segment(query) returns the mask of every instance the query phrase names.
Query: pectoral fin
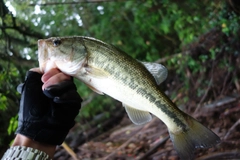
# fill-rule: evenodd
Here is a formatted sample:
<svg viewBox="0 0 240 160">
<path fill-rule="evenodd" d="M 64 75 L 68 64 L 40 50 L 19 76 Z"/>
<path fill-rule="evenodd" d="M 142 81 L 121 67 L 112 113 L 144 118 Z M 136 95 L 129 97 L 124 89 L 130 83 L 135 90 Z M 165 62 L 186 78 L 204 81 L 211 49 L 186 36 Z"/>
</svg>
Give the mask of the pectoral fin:
<svg viewBox="0 0 240 160">
<path fill-rule="evenodd" d="M 161 83 L 166 79 L 168 74 L 168 70 L 162 65 L 157 63 L 141 62 L 148 70 L 154 77 L 158 85 Z"/>
<path fill-rule="evenodd" d="M 93 76 L 91 77 L 100 78 L 107 78 L 109 75 L 109 73 L 105 71 L 98 68 L 96 68 L 92 66 L 86 65 L 84 68 L 86 72 L 86 74 Z"/>
<path fill-rule="evenodd" d="M 146 123 L 152 120 L 152 117 L 150 113 L 148 112 L 139 110 L 131 107 L 124 104 L 122 105 L 124 106 L 127 113 L 130 119 L 133 123 L 137 125 L 141 125 Z"/>
<path fill-rule="evenodd" d="M 86 84 L 90 89 L 96 93 L 101 94 L 99 95 L 104 95 L 104 93 L 103 92 L 98 90 L 92 86 L 91 86 L 87 84 Z"/>
</svg>

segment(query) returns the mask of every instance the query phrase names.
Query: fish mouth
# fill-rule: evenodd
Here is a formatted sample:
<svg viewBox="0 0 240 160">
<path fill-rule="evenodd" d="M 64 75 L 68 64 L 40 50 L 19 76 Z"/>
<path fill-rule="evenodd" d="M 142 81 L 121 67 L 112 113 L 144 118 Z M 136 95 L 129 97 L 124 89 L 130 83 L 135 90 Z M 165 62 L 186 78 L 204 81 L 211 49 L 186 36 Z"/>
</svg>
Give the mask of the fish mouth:
<svg viewBox="0 0 240 160">
<path fill-rule="evenodd" d="M 38 41 L 38 55 L 39 67 L 41 72 L 44 73 L 48 71 L 53 68 L 57 68 L 55 63 L 53 59 L 51 57 L 50 53 L 49 53 L 47 48 L 48 48 L 46 43 L 45 40 L 41 39 L 39 40 Z"/>
<path fill-rule="evenodd" d="M 47 63 L 46 56 L 47 54 L 46 45 L 44 41 L 45 40 L 40 39 L 39 41 L 38 39 L 38 58 L 40 71 L 43 73 L 45 72 L 45 70 Z"/>
<path fill-rule="evenodd" d="M 38 46 L 39 46 L 43 45 L 44 41 L 43 39 L 39 39 L 38 42 Z"/>
</svg>

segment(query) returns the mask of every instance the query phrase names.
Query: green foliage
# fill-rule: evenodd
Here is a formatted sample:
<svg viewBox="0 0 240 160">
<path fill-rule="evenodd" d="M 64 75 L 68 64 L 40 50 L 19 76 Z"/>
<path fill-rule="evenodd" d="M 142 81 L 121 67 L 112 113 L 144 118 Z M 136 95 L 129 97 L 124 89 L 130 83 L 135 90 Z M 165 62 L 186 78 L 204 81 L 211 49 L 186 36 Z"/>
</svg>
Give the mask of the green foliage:
<svg viewBox="0 0 240 160">
<path fill-rule="evenodd" d="M 10 121 L 9 126 L 7 132 L 8 130 L 8 135 L 10 135 L 14 133 L 15 133 L 15 132 L 17 128 L 18 123 L 17 122 L 17 116 L 13 117 L 10 119 Z"/>
<path fill-rule="evenodd" d="M 5 110 L 6 110 L 7 105 L 6 107 L 7 102 L 6 104 L 7 100 L 7 97 L 5 96 L 1 93 L 0 94 L 0 110 L 4 111 Z"/>
<path fill-rule="evenodd" d="M 79 118 L 87 119 L 91 119 L 99 114 L 104 113 L 106 113 L 106 116 L 110 116 L 109 115 L 114 108 L 116 103 L 114 103 L 113 99 L 107 96 L 103 96 L 97 95 L 99 96 L 94 97 L 94 100 L 86 106 L 83 106 L 79 115 Z"/>
<path fill-rule="evenodd" d="M 103 113 L 103 112 L 107 114 L 105 115 L 109 115 L 114 108 L 116 103 L 113 100 L 113 99 L 105 95 L 99 95 L 95 93 L 94 93 L 85 85 L 81 82 L 77 80 L 74 81 L 78 88 L 78 92 L 81 96 L 85 103 L 86 102 L 87 102 L 86 106 L 83 102 L 84 107 L 83 105 L 81 111 L 79 114 L 78 120 L 86 118 L 87 119 L 92 118 L 98 114 Z"/>
</svg>

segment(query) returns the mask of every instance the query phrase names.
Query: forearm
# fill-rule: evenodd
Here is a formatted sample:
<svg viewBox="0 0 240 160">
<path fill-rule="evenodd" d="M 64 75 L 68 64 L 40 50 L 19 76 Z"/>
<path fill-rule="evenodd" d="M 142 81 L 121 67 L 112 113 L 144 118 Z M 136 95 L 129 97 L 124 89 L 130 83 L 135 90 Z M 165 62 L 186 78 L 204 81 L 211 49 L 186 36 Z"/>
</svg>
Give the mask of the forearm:
<svg viewBox="0 0 240 160">
<path fill-rule="evenodd" d="M 56 146 L 47 144 L 39 143 L 41 142 L 34 141 L 31 139 L 22 135 L 18 134 L 17 134 L 12 145 L 13 146 L 24 146 L 29 147 L 35 149 L 39 149 L 37 150 L 42 151 L 49 155 L 52 158 L 54 155 Z"/>
<path fill-rule="evenodd" d="M 52 159 L 55 151 L 55 145 L 51 145 L 38 142 L 31 139 L 25 136 L 18 134 L 17 134 L 11 147 L 7 150 L 2 158 L 2 160 L 8 160 L 19 159 L 26 160 L 24 159 L 33 160 L 48 160 Z"/>
</svg>

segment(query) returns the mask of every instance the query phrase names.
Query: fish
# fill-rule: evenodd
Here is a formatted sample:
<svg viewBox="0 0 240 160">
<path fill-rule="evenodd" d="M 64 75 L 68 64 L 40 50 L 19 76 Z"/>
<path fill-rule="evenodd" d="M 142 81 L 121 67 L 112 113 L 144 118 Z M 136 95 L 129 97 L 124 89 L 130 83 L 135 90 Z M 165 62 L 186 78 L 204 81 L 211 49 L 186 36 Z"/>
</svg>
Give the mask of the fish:
<svg viewBox="0 0 240 160">
<path fill-rule="evenodd" d="M 74 77 L 86 84 L 91 89 L 95 92 L 102 95 L 107 95 L 121 102 L 126 111 L 128 116 L 133 123 L 137 125 L 142 125 L 152 120 L 152 114 L 157 117 L 167 126 L 170 138 L 177 153 L 182 160 L 193 159 L 195 148 L 206 148 L 213 147 L 220 142 L 220 138 L 213 132 L 195 119 L 178 108 L 162 90 L 161 92 L 159 85 L 167 78 L 168 72 L 167 68 L 161 64 L 149 62 L 142 62 L 135 59 L 120 49 L 111 44 L 106 43 L 100 40 L 91 37 L 79 36 L 72 36 L 68 37 L 54 37 L 38 40 L 38 57 L 40 70 L 44 73 L 53 68 L 58 68 L 61 72 Z"/>
</svg>

